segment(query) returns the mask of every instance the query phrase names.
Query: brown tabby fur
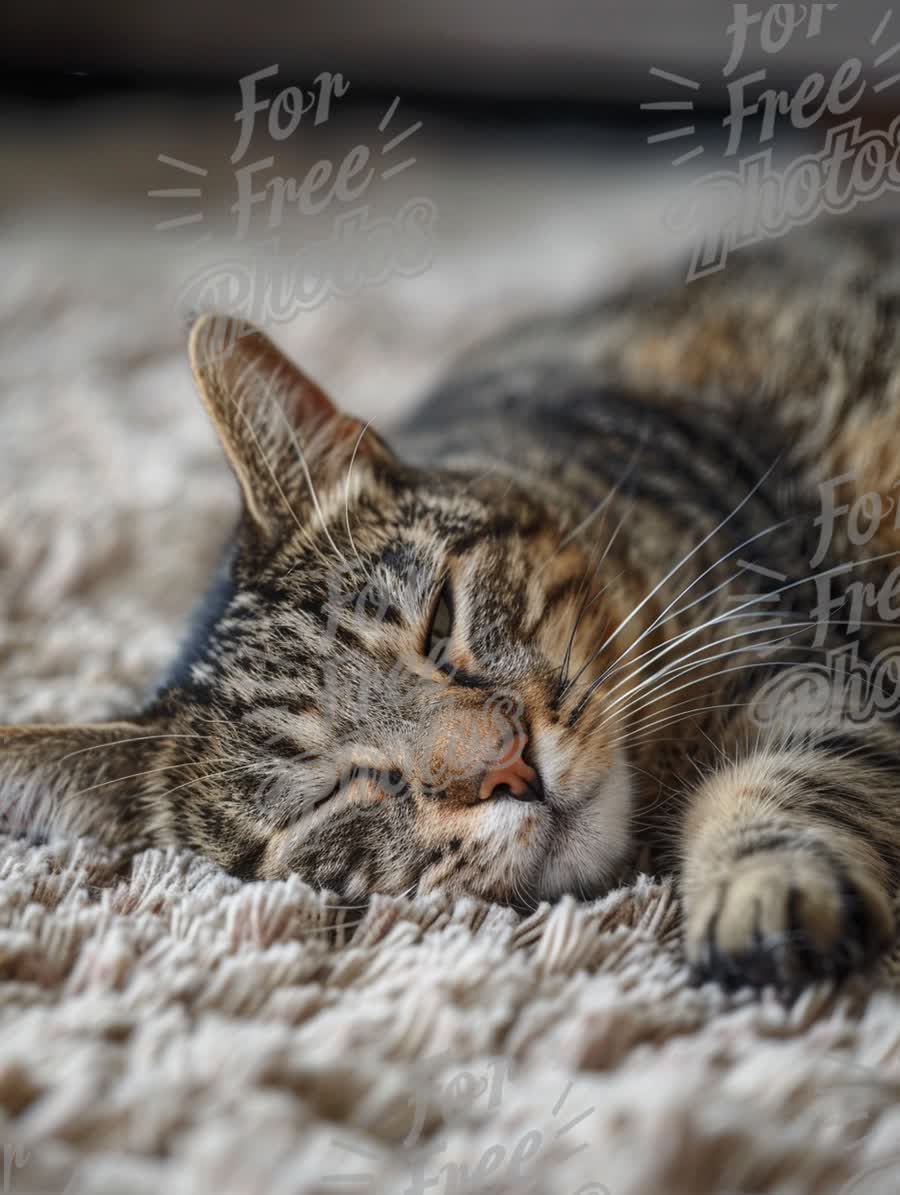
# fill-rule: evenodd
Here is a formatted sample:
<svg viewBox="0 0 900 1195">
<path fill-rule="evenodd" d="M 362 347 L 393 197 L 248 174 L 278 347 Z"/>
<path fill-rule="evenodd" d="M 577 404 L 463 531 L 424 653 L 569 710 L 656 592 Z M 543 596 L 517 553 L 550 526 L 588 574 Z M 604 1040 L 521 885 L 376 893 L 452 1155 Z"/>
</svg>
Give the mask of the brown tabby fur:
<svg viewBox="0 0 900 1195">
<path fill-rule="evenodd" d="M 786 988 L 868 965 L 895 937 L 891 900 L 900 872 L 900 724 L 893 708 L 851 719 L 829 654 L 855 642 L 861 662 L 900 644 L 891 610 L 868 604 L 860 627 L 846 626 L 850 587 L 860 580 L 880 594 L 900 552 L 894 499 L 900 431 L 900 240 L 891 230 L 833 228 L 759 248 L 703 281 L 645 280 L 612 300 L 526 325 L 474 351 L 395 436 L 396 456 L 371 429 L 344 415 L 255 329 L 218 316 L 195 324 L 190 347 L 199 390 L 244 495 L 244 514 L 192 643 L 141 712 L 108 726 L 4 728 L 0 740 L 5 805 L 26 825 L 125 841 L 192 845 L 246 879 L 296 874 L 356 902 L 370 894 L 443 888 L 526 907 L 566 892 L 589 897 L 613 884 L 641 844 L 681 875 L 687 955 L 701 977 Z M 825 557 L 814 566 L 821 483 L 839 477 L 843 500 L 879 493 L 889 508 L 862 545 L 839 517 Z M 484 779 L 511 765 L 541 777 L 529 800 Z M 813 668 L 829 699 L 814 709 L 799 700 Z M 819 618 L 814 574 L 829 574 L 833 601 Z M 429 631 L 442 594 L 449 599 L 440 636 Z"/>
</svg>

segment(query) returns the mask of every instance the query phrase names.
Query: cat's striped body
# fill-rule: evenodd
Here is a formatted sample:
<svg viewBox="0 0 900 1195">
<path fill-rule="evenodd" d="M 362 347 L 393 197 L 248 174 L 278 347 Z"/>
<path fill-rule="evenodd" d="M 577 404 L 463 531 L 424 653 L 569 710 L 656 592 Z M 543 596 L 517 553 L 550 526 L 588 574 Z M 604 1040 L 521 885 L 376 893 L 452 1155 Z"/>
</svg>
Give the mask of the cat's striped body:
<svg viewBox="0 0 900 1195">
<path fill-rule="evenodd" d="M 894 318 L 900 298 L 900 242 L 890 233 L 834 233 L 771 246 L 694 285 L 644 283 L 612 301 L 529 325 L 475 351 L 392 439 L 395 457 L 369 429 L 341 415 L 259 335 L 224 320 L 201 320 L 192 339 L 197 380 L 244 492 L 245 510 L 226 581 L 188 654 L 142 714 L 124 726 L 5 731 L 7 793 L 32 800 L 33 815 L 70 829 L 194 845 L 245 877 L 298 873 L 349 898 L 439 886 L 523 905 L 567 891 L 588 896 L 611 884 L 643 841 L 682 875 L 688 956 L 703 971 L 736 982 L 796 984 L 868 963 L 894 934 L 890 903 L 900 869 L 900 728 L 892 708 L 850 717 L 834 662 L 854 644 L 865 667 L 900 641 L 883 594 L 900 544 L 892 502 L 900 427 L 900 379 Z M 839 503 L 878 493 L 885 513 L 861 535 L 840 515 L 823 544 L 820 503 L 832 490 Z M 857 628 L 846 625 L 858 580 L 877 598 Z"/>
</svg>

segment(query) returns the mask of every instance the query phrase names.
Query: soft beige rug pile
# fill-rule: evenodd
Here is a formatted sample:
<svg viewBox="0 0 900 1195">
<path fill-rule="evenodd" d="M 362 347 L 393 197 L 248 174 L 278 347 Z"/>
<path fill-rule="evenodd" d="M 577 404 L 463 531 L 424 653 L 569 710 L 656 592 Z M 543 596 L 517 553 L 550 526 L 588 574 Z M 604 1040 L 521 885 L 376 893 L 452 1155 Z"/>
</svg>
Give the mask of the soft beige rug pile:
<svg viewBox="0 0 900 1195">
<path fill-rule="evenodd" d="M 708 1192 L 879 1193 L 900 1188 L 900 1002 L 889 979 L 809 992 L 794 1008 L 690 988 L 679 956 L 677 908 L 670 885 L 646 877 L 588 907 L 567 899 L 521 923 L 508 911 L 471 902 L 376 900 L 362 921 L 296 882 L 242 885 L 195 856 L 149 852 L 129 860 L 85 842 L 40 844 L 0 838 L 0 1192 L 84 1195 L 292 1195 L 296 1192 L 550 1192 L 561 1195 L 704 1195 Z M 155 215 L 73 206 L 23 206 L 7 211 L 0 242 L 0 712 L 3 720 L 95 719 L 137 696 L 166 660 L 236 511 L 232 484 L 191 388 L 172 300 L 191 262 L 150 233 Z M 671 245 L 659 223 L 660 182 L 592 168 L 556 149 L 545 163 L 464 155 L 452 142 L 428 180 L 440 212 L 441 249 L 430 272 L 324 306 L 273 332 L 340 397 L 364 416 L 396 413 L 460 344 L 514 312 L 577 294 L 593 279 L 607 283 Z M 27 163 L 9 151 L 3 176 L 20 181 Z M 172 130 L 147 151 L 179 149 Z"/>
</svg>

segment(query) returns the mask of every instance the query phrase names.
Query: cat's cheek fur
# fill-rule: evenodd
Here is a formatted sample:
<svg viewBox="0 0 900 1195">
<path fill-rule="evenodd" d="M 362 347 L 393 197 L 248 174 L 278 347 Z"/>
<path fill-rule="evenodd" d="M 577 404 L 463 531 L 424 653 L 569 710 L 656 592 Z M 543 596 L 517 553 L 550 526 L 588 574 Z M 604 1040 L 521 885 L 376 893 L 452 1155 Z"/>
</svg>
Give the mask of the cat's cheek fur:
<svg viewBox="0 0 900 1195">
<path fill-rule="evenodd" d="M 539 896 L 543 899 L 554 899 L 566 893 L 575 893 L 585 896 L 597 895 L 613 886 L 632 849 L 630 822 L 633 800 L 633 783 L 624 753 L 620 751 L 614 755 L 612 764 L 604 780 L 593 790 L 567 796 L 565 790 L 557 788 L 551 802 L 554 830 L 551 849 L 545 857 L 539 882 Z"/>
<path fill-rule="evenodd" d="M 535 895 L 541 861 L 550 847 L 551 827 L 547 809 L 537 804 L 507 798 L 477 803 L 457 812 L 433 837 L 429 836 L 428 863 L 418 880 L 417 891 L 421 893 L 437 890 L 509 903 Z M 447 839 L 447 829 L 453 829 L 453 838 Z M 441 820 L 445 815 L 439 808 L 436 816 Z"/>
</svg>

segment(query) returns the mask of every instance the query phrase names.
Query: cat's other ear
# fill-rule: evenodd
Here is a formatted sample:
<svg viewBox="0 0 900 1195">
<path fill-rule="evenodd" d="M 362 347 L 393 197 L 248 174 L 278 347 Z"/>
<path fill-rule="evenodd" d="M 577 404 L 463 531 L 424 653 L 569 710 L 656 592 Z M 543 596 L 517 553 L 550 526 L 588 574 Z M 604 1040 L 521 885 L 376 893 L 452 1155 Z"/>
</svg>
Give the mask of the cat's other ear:
<svg viewBox="0 0 900 1195">
<path fill-rule="evenodd" d="M 4 821 L 14 830 L 43 835 L 59 833 L 68 836 L 89 835 L 112 845 L 150 843 L 154 838 L 151 811 L 142 778 L 159 763 L 165 736 L 160 729 L 146 723 L 117 722 L 92 725 L 55 726 L 49 725 L 0 726 L 0 809 Z"/>
<path fill-rule="evenodd" d="M 389 452 L 369 427 L 339 411 L 322 389 L 293 363 L 257 328 L 248 322 L 221 315 L 203 315 L 193 324 L 190 337 L 190 361 L 201 395 L 241 487 L 247 514 L 264 535 L 272 534 L 280 524 L 297 516 L 312 500 L 312 488 L 324 480 L 329 469 L 345 474 L 352 460 L 389 459 Z"/>
</svg>

